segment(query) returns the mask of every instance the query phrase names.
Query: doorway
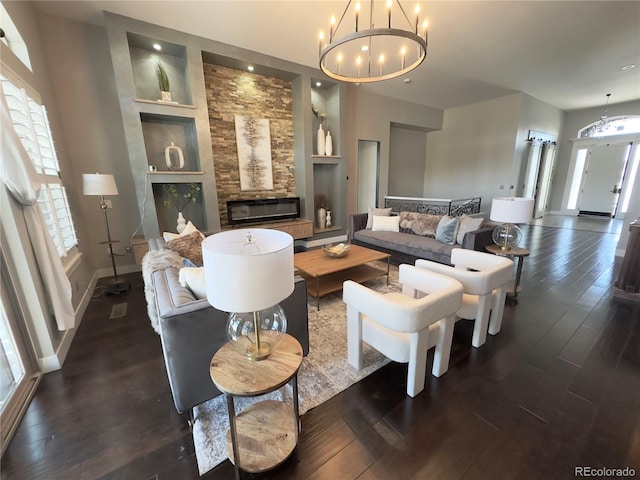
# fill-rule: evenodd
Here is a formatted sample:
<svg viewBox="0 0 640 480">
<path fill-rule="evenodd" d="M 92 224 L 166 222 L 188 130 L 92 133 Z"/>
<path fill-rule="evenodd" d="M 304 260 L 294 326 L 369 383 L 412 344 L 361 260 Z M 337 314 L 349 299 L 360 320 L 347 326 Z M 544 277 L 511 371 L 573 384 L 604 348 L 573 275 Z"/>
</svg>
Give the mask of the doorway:
<svg viewBox="0 0 640 480">
<path fill-rule="evenodd" d="M 584 183 L 579 201 L 579 215 L 591 215 L 607 217 L 614 217 L 616 213 L 621 190 L 623 173 L 629 159 L 630 145 L 626 144 L 620 144 L 614 145 L 607 144 L 592 146 L 587 155 Z"/>
<path fill-rule="evenodd" d="M 598 216 L 608 218 L 623 218 L 626 210 L 623 199 L 630 191 L 635 181 L 632 171 L 629 166 L 633 151 L 637 149 L 632 142 L 627 141 L 609 142 L 603 140 L 588 144 L 575 144 L 572 156 L 573 175 L 568 177 L 567 181 L 565 209 L 566 214 Z"/>
<path fill-rule="evenodd" d="M 367 212 L 369 207 L 378 207 L 380 166 L 380 142 L 376 141 L 362 140 L 358 140 L 357 189 L 357 212 Z"/>
</svg>

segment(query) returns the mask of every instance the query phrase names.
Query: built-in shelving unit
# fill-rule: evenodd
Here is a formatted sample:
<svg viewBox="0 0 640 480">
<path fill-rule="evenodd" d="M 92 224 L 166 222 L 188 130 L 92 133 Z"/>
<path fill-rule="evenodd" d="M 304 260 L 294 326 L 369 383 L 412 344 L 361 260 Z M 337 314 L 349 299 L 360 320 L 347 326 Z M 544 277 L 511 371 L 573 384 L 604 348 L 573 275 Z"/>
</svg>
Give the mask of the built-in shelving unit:
<svg viewBox="0 0 640 480">
<path fill-rule="evenodd" d="M 142 235 L 146 238 L 159 236 L 163 231 L 176 231 L 177 208 L 174 202 L 168 204 L 164 188 L 171 184 L 180 192 L 196 184 L 199 189 L 198 201 L 184 207 L 183 216 L 204 231 L 215 231 L 220 227 L 217 213 L 217 199 L 210 142 L 204 89 L 194 76 L 199 72 L 200 50 L 191 47 L 183 34 L 109 13 L 105 13 L 106 22 L 131 165 L 142 222 Z M 162 100 L 156 74 L 156 67 L 159 62 L 169 77 L 171 100 Z"/>
<path fill-rule="evenodd" d="M 346 133 L 346 86 L 321 77 L 318 70 L 285 62 L 235 47 L 106 12 L 105 20 L 115 75 L 129 157 L 142 223 L 142 235 L 146 238 L 158 236 L 166 229 L 175 231 L 176 215 L 175 206 L 167 207 L 162 196 L 163 186 L 199 184 L 201 191 L 201 200 L 189 206 L 194 210 L 184 212 L 185 219 L 193 221 L 200 230 L 215 232 L 221 229 L 212 135 L 204 73 L 204 59 L 230 68 L 244 69 L 249 62 L 256 67 L 255 74 L 281 78 L 291 82 L 292 91 L 295 194 L 301 198 L 302 217 L 316 226 L 312 237 L 298 241 L 317 245 L 346 235 L 346 165 L 344 140 Z M 321 119 L 313 113 L 312 106 L 327 115 L 322 121 L 325 132 L 332 132 L 332 155 L 317 155 L 317 133 Z M 316 217 L 318 196 L 325 198 L 331 210 L 332 226 L 327 228 L 318 227 Z M 169 76 L 171 99 L 170 103 L 162 99 L 155 72 L 159 61 Z M 176 161 L 166 162 L 165 149 L 173 144 L 181 149 L 184 159 L 183 168 L 176 169 Z"/>
</svg>

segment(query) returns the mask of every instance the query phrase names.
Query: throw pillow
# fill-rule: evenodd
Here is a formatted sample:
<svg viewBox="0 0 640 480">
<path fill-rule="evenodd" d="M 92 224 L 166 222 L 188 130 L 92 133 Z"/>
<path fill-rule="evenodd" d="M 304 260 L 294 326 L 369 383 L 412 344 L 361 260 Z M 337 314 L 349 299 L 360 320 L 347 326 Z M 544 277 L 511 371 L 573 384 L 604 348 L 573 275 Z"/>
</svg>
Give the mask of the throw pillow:
<svg viewBox="0 0 640 480">
<path fill-rule="evenodd" d="M 480 228 L 484 220 L 482 217 L 472 217 L 465 214 L 460 217 L 458 229 L 456 237 L 456 243 L 462 245 L 463 240 L 466 233 L 476 230 Z"/>
<path fill-rule="evenodd" d="M 456 235 L 459 223 L 458 218 L 455 218 L 447 216 L 443 216 L 438 225 L 436 232 L 435 239 L 440 242 L 449 245 L 454 245 L 456 241 Z"/>
<path fill-rule="evenodd" d="M 372 228 L 373 224 L 373 216 L 390 216 L 392 208 L 391 207 L 387 208 L 380 208 L 368 207 L 368 217 L 367 221 L 366 228 Z"/>
<path fill-rule="evenodd" d="M 199 266 L 203 264 L 201 244 L 203 240 L 202 234 L 198 231 L 195 231 L 187 235 L 181 236 L 166 243 L 168 248 L 176 252 L 181 256 L 191 261 L 195 264 Z"/>
<path fill-rule="evenodd" d="M 400 226 L 406 233 L 413 233 L 419 235 L 431 237 L 435 237 L 437 227 L 442 217 L 441 215 L 436 215 L 423 213 L 409 212 L 401 212 L 400 215 L 401 219 Z"/>
<path fill-rule="evenodd" d="M 399 216 L 382 216 L 374 215 L 372 222 L 372 231 L 384 231 L 399 232 L 399 223 L 400 219 Z"/>
<path fill-rule="evenodd" d="M 205 276 L 204 267 L 184 267 L 179 270 L 179 279 L 180 285 L 190 289 L 196 298 L 201 299 L 207 299 Z"/>
<path fill-rule="evenodd" d="M 181 236 L 189 235 L 195 231 L 199 231 L 193 224 L 190 220 L 186 226 L 184 230 L 180 233 L 167 232 L 163 232 L 163 239 L 167 242 L 174 239 L 178 238 Z M 201 233 L 200 233 L 203 237 L 205 236 Z"/>
</svg>

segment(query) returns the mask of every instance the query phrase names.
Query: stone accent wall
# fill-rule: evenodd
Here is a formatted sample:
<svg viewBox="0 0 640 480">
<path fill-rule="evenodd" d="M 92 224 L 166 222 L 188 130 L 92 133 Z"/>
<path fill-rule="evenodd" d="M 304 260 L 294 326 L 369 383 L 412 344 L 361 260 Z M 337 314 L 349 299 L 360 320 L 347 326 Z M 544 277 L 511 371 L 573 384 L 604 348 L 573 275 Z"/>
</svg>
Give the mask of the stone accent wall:
<svg viewBox="0 0 640 480">
<path fill-rule="evenodd" d="M 204 71 L 211 136 L 221 225 L 227 225 L 226 201 L 230 200 L 296 196 L 295 172 L 294 168 L 292 94 L 290 82 L 245 71 L 204 63 Z M 261 119 L 268 119 L 270 124 L 273 182 L 273 190 L 253 191 L 241 191 L 238 159 L 236 145 L 234 114 Z"/>
</svg>

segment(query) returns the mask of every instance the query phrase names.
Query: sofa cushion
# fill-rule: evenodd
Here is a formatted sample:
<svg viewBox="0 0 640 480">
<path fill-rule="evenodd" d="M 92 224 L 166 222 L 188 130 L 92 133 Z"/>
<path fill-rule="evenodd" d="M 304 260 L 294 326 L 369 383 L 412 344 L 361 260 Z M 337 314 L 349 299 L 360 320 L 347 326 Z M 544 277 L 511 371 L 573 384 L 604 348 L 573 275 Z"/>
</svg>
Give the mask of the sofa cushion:
<svg viewBox="0 0 640 480">
<path fill-rule="evenodd" d="M 373 215 L 372 231 L 384 231 L 399 232 L 399 216 L 383 216 Z"/>
<path fill-rule="evenodd" d="M 464 238 L 465 234 L 471 231 L 478 230 L 481 226 L 485 219 L 481 217 L 472 217 L 465 214 L 460 217 L 458 229 L 456 239 L 456 243 L 462 245 Z"/>
<path fill-rule="evenodd" d="M 447 216 L 443 216 L 440 221 L 437 227 L 435 236 L 436 240 L 442 243 L 449 245 L 454 245 L 456 242 L 456 235 L 459 223 L 459 219 Z"/>
<path fill-rule="evenodd" d="M 190 234 L 176 238 L 167 242 L 167 247 L 177 253 L 182 257 L 189 259 L 195 264 L 200 266 L 203 264 L 202 251 L 201 245 L 203 240 L 202 234 L 196 230 Z"/>
<path fill-rule="evenodd" d="M 368 214 L 367 223 L 365 228 L 372 228 L 373 224 L 373 216 L 390 216 L 392 208 L 391 207 L 387 208 L 380 208 L 368 207 Z"/>
<path fill-rule="evenodd" d="M 412 232 L 418 235 L 433 237 L 435 238 L 437 227 L 442 217 L 441 215 L 435 215 L 423 213 L 405 212 L 400 212 L 400 226 L 404 232 Z"/>
<path fill-rule="evenodd" d="M 354 239 L 372 246 L 394 251 L 420 258 L 428 259 L 444 263 L 449 263 L 450 259 L 450 253 L 454 246 L 441 243 L 434 238 L 417 235 L 409 233 L 395 232 L 374 232 L 371 230 L 360 230 L 354 234 Z"/>
<path fill-rule="evenodd" d="M 189 288 L 197 299 L 203 299 L 207 298 L 204 267 L 184 267 L 179 270 L 179 281 L 181 286 Z"/>
<path fill-rule="evenodd" d="M 195 231 L 198 231 L 197 226 L 196 228 L 190 220 L 188 222 L 184 230 L 180 233 L 167 232 L 163 232 L 163 239 L 167 242 L 174 239 L 191 234 Z M 201 233 L 202 237 L 204 235 Z"/>
</svg>

